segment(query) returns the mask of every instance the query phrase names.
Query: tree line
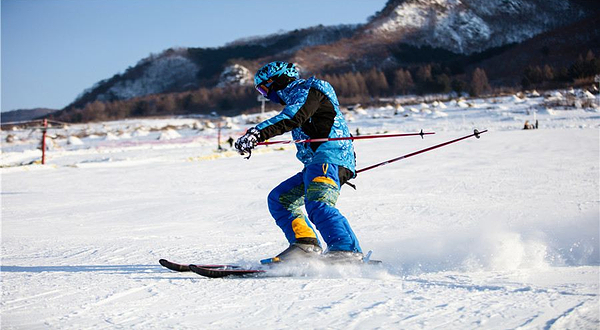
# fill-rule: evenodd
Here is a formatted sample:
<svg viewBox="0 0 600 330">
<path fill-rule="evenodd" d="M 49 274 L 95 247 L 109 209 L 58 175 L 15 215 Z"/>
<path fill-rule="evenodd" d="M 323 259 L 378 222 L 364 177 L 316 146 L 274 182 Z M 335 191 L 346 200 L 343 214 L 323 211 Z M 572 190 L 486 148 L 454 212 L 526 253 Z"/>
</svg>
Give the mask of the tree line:
<svg viewBox="0 0 600 330">
<path fill-rule="evenodd" d="M 81 122 L 115 120 L 124 118 L 172 115 L 207 114 L 216 112 L 220 115 L 234 115 L 239 113 L 256 111 L 259 107 L 257 100 L 257 93 L 252 86 L 236 86 L 221 88 L 201 88 L 187 92 L 175 93 L 157 94 L 110 102 L 95 101 L 88 103 L 82 107 L 66 109 L 50 115 L 53 119 L 66 122 Z M 491 90 L 485 72 L 481 69 L 475 69 L 469 81 L 464 81 L 457 78 L 452 79 L 436 65 L 427 65 L 415 69 L 414 73 L 407 69 L 401 69 L 391 72 L 385 72 L 375 69 L 364 72 L 351 72 L 340 74 L 326 74 L 322 76 L 316 76 L 331 83 L 342 103 L 369 102 L 372 98 L 404 94 L 419 93 L 446 93 L 453 90 L 459 92 L 469 92 L 476 96 Z"/>
<path fill-rule="evenodd" d="M 492 88 L 484 69 L 477 68 L 467 73 L 453 74 L 449 68 L 437 63 L 433 63 L 387 71 L 382 71 L 374 68 L 363 72 L 332 73 L 316 76 L 331 83 L 337 93 L 341 104 L 358 103 L 368 103 L 375 98 L 411 94 L 446 93 L 455 92 L 459 94 L 467 93 L 472 96 L 479 96 L 491 92 Z M 185 92 L 158 94 L 124 100 L 108 102 L 94 101 L 81 107 L 66 109 L 50 115 L 52 119 L 68 122 L 81 122 L 114 120 L 132 117 L 139 117 L 171 115 L 208 114 L 215 112 L 221 115 L 234 115 L 245 112 L 256 112 L 260 107 L 257 98 L 257 93 L 252 86 L 235 86 L 220 88 L 201 88 Z M 560 84 L 570 83 L 579 79 L 588 78 L 600 73 L 600 60 L 590 50 L 585 56 L 581 56 L 568 67 L 558 69 L 548 65 L 527 67 L 522 74 L 521 84 L 524 89 L 535 88 L 553 88 Z M 281 109 L 278 105 L 271 109 Z"/>
<path fill-rule="evenodd" d="M 342 74 L 324 75 L 323 79 L 330 82 L 335 88 L 339 98 L 343 102 L 357 102 L 368 97 L 376 97 L 411 94 L 448 93 L 453 91 L 460 94 L 465 93 L 476 96 L 489 92 L 491 88 L 485 71 L 478 67 L 471 74 L 452 77 L 449 69 L 437 64 L 428 64 L 411 69 L 401 68 L 391 72 L 384 72 L 374 69 L 368 71 L 364 73 L 358 72 L 351 72 Z"/>
<path fill-rule="evenodd" d="M 600 58 L 596 57 L 590 49 L 585 56 L 579 55 L 578 59 L 568 67 L 563 67 L 557 68 L 551 65 L 537 66 L 529 66 L 524 70 L 521 82 L 522 87 L 526 89 L 533 88 L 551 88 L 557 85 L 588 78 L 600 74 Z"/>
</svg>

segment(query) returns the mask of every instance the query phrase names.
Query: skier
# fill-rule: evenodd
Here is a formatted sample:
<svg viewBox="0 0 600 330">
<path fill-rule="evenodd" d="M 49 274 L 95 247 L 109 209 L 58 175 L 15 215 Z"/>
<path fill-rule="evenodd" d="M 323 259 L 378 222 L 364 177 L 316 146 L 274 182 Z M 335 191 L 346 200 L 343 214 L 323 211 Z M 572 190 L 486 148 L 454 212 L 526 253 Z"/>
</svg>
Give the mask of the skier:
<svg viewBox="0 0 600 330">
<path fill-rule="evenodd" d="M 314 224 L 327 244 L 327 248 L 323 255 L 337 259 L 362 260 L 362 252 L 357 239 L 347 220 L 335 206 L 342 185 L 355 176 L 355 155 L 351 139 L 325 142 L 297 143 L 297 157 L 304 165 L 303 170 L 283 182 L 273 189 L 268 196 L 268 208 L 276 223 L 283 231 L 290 245 L 287 249 L 268 262 L 276 262 L 318 255 L 323 251 L 312 224 Z M 271 101 L 285 106 L 279 114 L 251 128 L 235 142 L 235 148 L 243 155 L 250 152 L 258 143 L 290 131 L 295 139 L 349 137 L 350 133 L 340 109 L 335 90 L 328 82 L 315 78 L 301 79 L 297 69 L 293 63 L 278 61 L 269 63 L 258 70 L 254 77 L 255 89 Z M 308 218 L 300 208 L 304 205 L 308 214 Z"/>
</svg>

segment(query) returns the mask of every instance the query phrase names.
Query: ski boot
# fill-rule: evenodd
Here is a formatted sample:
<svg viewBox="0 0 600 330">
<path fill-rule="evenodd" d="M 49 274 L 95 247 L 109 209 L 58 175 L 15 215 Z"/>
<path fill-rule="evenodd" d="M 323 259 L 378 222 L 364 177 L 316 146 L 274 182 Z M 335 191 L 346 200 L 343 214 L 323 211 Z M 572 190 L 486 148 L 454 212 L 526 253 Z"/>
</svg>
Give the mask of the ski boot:
<svg viewBox="0 0 600 330">
<path fill-rule="evenodd" d="M 261 264 L 270 264 L 283 262 L 298 261 L 304 260 L 312 258 L 316 258 L 320 256 L 322 251 L 321 247 L 319 245 L 317 240 L 313 238 L 302 238 L 294 242 L 286 249 L 275 257 L 261 260 Z"/>
</svg>

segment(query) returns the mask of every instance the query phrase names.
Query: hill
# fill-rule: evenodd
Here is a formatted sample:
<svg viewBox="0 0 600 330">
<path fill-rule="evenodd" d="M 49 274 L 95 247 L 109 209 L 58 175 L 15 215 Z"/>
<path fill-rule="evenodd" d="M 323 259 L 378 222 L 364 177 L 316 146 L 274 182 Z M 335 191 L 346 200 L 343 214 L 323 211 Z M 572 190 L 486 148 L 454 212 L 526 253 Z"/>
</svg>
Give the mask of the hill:
<svg viewBox="0 0 600 330">
<path fill-rule="evenodd" d="M 361 90 L 350 90 L 340 87 L 340 100 L 348 102 L 363 101 L 373 97 L 404 93 L 457 92 L 470 91 L 471 76 L 476 68 L 484 65 L 493 86 L 513 86 L 520 81 L 528 65 L 562 63 L 568 67 L 589 50 L 599 54 L 597 38 L 599 29 L 594 18 L 599 6 L 588 1 L 538 0 L 466 0 L 462 1 L 440 0 L 390 0 L 381 11 L 374 14 L 365 25 L 318 26 L 279 34 L 241 39 L 217 48 L 186 48 L 170 49 L 141 60 L 137 65 L 98 83 L 86 91 L 56 116 L 62 120 L 81 121 L 165 114 L 210 113 L 214 111 L 226 115 L 237 114 L 257 107 L 256 95 L 252 89 L 251 76 L 262 64 L 275 60 L 287 60 L 298 64 L 304 76 L 317 75 L 347 81 L 354 79 Z M 377 84 L 366 76 L 372 70 L 384 74 L 386 82 L 375 93 L 367 87 Z M 578 31 L 574 39 L 564 32 L 566 26 Z M 543 59 L 539 47 L 547 47 L 552 55 Z M 558 47 L 540 45 L 560 39 Z M 515 58 L 525 58 L 518 63 L 513 63 Z M 408 71 L 411 77 L 408 81 L 404 73 Z M 565 75 L 564 80 L 573 78 Z"/>
<path fill-rule="evenodd" d="M 36 108 L 34 109 L 22 109 L 5 112 L 1 112 L 0 118 L 2 123 L 25 121 L 36 119 L 46 116 L 53 113 L 58 111 L 54 109 L 40 108 Z"/>
</svg>

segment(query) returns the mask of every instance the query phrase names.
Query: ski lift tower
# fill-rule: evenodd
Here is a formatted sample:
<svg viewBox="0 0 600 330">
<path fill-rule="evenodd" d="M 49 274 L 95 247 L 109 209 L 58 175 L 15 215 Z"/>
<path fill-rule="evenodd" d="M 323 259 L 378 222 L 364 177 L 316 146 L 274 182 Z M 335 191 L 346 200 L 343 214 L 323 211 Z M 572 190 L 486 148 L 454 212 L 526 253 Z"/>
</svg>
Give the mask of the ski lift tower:
<svg viewBox="0 0 600 330">
<path fill-rule="evenodd" d="M 257 101 L 261 102 L 261 114 L 264 114 L 265 110 L 265 103 L 269 101 L 270 100 L 266 98 L 261 94 L 259 94 L 257 98 Z"/>
</svg>

